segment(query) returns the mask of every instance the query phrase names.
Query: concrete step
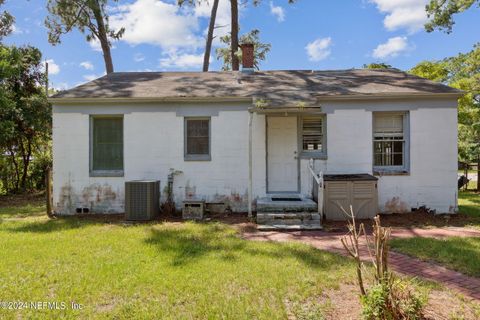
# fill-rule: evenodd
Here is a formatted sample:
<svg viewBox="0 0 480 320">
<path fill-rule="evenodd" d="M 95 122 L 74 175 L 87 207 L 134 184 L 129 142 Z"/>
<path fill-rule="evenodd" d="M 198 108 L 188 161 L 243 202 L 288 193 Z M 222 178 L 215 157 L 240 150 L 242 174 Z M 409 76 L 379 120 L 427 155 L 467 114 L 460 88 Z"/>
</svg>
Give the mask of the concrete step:
<svg viewBox="0 0 480 320">
<path fill-rule="evenodd" d="M 321 225 L 320 224 L 316 225 L 287 225 L 277 224 L 275 225 L 259 225 L 257 226 L 257 230 L 262 231 L 276 231 L 285 230 L 289 231 L 308 230 L 321 230 L 323 229 Z"/>
<path fill-rule="evenodd" d="M 257 213 L 257 223 L 262 224 L 275 224 L 279 223 L 288 225 L 301 224 L 308 224 L 315 223 L 320 224 L 320 216 L 318 213 L 302 212 L 298 213 Z"/>
<path fill-rule="evenodd" d="M 317 203 L 310 199 L 304 198 L 300 195 L 290 194 L 284 195 L 270 195 L 264 198 L 258 199 L 256 204 L 257 212 L 262 213 L 269 212 L 273 213 L 277 212 L 282 212 L 286 213 L 291 212 L 313 212 L 317 211 L 318 207 Z"/>
<path fill-rule="evenodd" d="M 315 212 L 296 212 L 292 213 L 292 212 L 287 213 L 281 212 L 257 212 L 257 218 L 268 219 L 305 219 L 320 220 L 320 214 Z"/>
<path fill-rule="evenodd" d="M 321 229 L 321 225 L 320 216 L 318 213 L 306 212 L 291 212 L 287 213 L 281 212 L 264 212 L 258 213 L 257 211 L 257 219 L 258 229 L 261 230 L 317 230 Z"/>
<path fill-rule="evenodd" d="M 311 225 L 320 224 L 320 220 L 311 220 L 291 219 L 287 219 L 267 220 L 257 219 L 257 224 L 268 225 L 282 224 L 287 225 L 302 225 L 300 224 Z"/>
</svg>

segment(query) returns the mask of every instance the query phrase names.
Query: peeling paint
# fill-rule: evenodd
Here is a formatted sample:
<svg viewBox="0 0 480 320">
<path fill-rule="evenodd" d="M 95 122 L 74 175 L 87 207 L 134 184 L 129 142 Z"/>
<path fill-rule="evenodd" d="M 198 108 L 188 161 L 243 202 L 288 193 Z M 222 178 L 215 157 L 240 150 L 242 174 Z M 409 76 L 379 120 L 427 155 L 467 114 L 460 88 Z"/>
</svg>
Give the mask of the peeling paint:
<svg viewBox="0 0 480 320">
<path fill-rule="evenodd" d="M 71 185 L 69 181 L 68 183 L 61 187 L 59 197 L 55 207 L 54 210 L 57 213 L 74 213 L 75 207 L 75 200 L 74 193 L 75 195 L 74 189 Z"/>
<path fill-rule="evenodd" d="M 191 200 L 196 198 L 196 186 L 190 186 L 189 182 L 188 181 L 185 187 L 185 199 L 187 200 Z"/>
<path fill-rule="evenodd" d="M 106 183 L 103 184 L 95 183 L 83 188 L 82 191 L 77 194 L 76 190 L 72 187 L 70 183 L 67 183 L 61 187 L 58 201 L 54 212 L 61 214 L 75 214 L 77 208 L 88 208 L 90 213 L 115 213 L 122 212 L 124 207 L 123 200 L 124 202 L 123 196 L 119 197 L 119 191 L 114 191 L 110 185 Z"/>
<path fill-rule="evenodd" d="M 401 200 L 400 197 L 394 197 L 389 200 L 385 202 L 385 212 L 390 213 L 401 213 L 410 212 L 410 209 L 407 203 Z"/>
<path fill-rule="evenodd" d="M 212 202 L 223 202 L 231 211 L 236 212 L 246 212 L 248 208 L 248 195 L 247 190 L 245 193 L 241 194 L 237 192 L 233 191 L 228 195 L 215 194 L 213 197 Z"/>
</svg>

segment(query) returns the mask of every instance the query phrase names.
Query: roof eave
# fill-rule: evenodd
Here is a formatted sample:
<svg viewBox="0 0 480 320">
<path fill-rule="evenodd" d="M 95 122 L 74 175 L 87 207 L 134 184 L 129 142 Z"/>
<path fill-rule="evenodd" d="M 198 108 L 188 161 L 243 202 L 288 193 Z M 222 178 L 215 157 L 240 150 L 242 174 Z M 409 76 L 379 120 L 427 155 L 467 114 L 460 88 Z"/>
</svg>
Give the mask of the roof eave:
<svg viewBox="0 0 480 320">
<path fill-rule="evenodd" d="M 330 101 L 350 101 L 354 100 L 359 101 L 368 100 L 397 99 L 427 99 L 448 98 L 457 99 L 463 96 L 466 93 L 463 91 L 459 91 L 457 92 L 429 93 L 390 93 L 368 94 L 362 94 L 340 95 L 332 96 L 334 95 L 317 95 L 317 101 L 321 102 Z"/>
<path fill-rule="evenodd" d="M 212 102 L 210 101 L 219 102 L 251 102 L 253 98 L 249 97 L 236 97 L 230 96 L 230 97 L 224 96 L 226 97 L 154 97 L 150 98 L 132 97 L 125 97 L 103 98 L 87 98 L 56 97 L 47 98 L 49 102 L 55 104 L 86 104 L 97 103 L 101 104 L 118 103 L 154 103 L 163 102 L 161 103 L 170 102 Z"/>
</svg>

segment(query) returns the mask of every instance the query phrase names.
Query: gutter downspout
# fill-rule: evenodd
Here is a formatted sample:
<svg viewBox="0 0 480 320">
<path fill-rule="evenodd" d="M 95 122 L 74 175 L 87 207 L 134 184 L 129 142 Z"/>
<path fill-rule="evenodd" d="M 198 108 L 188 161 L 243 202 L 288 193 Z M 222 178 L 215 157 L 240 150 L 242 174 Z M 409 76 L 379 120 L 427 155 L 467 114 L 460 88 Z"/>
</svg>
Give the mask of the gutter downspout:
<svg viewBox="0 0 480 320">
<path fill-rule="evenodd" d="M 248 217 L 250 220 L 253 216 L 252 213 L 253 183 L 253 170 L 252 166 L 253 164 L 252 149 L 253 141 L 252 143 L 253 136 L 252 131 L 253 115 L 253 111 L 249 109 L 249 123 L 248 121 L 249 129 L 248 154 L 248 165 L 249 169 L 248 178 Z"/>
</svg>

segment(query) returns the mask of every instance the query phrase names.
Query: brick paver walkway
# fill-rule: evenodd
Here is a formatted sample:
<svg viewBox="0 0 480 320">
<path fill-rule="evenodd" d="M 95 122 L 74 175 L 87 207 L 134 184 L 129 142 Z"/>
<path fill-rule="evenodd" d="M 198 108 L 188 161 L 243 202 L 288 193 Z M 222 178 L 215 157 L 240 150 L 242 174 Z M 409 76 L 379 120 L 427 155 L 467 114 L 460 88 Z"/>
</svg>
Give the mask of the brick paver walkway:
<svg viewBox="0 0 480 320">
<path fill-rule="evenodd" d="M 475 299 L 480 300 L 480 279 L 472 277 L 454 271 L 434 263 L 422 261 L 396 252 L 390 252 L 390 264 L 393 270 L 408 275 L 419 277 L 433 281 L 440 282 L 448 287 L 458 291 L 468 297 Z M 272 231 L 270 232 L 262 232 L 244 233 L 243 237 L 250 240 L 271 241 L 299 241 L 313 246 L 320 249 L 336 253 L 343 255 L 347 255 L 340 241 L 341 236 L 345 233 L 331 233 L 323 231 L 300 231 L 292 232 Z M 443 238 L 452 236 L 467 237 L 480 237 L 480 231 L 472 230 L 461 228 L 451 228 L 417 229 L 419 228 L 405 229 L 396 228 L 392 230 L 392 238 L 425 237 Z M 365 261 L 370 261 L 365 241 L 361 242 L 361 255 Z"/>
</svg>

